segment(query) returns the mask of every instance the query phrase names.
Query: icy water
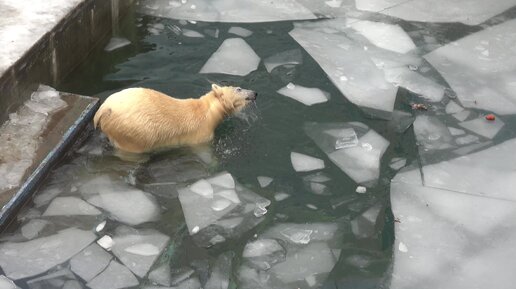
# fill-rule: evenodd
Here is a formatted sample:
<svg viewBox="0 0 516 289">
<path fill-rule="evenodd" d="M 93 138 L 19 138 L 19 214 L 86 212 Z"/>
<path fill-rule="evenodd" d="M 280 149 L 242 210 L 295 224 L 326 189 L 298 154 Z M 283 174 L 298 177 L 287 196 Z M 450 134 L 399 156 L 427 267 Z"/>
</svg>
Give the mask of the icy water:
<svg viewBox="0 0 516 289">
<path fill-rule="evenodd" d="M 120 160 L 99 132 L 88 133 L 85 145 L 73 151 L 54 172 L 1 239 L 0 264 L 4 274 L 22 288 L 453 288 L 471 288 L 470 284 L 496 284 L 495 288 L 511 288 L 516 253 L 512 246 L 516 198 L 510 190 L 516 178 L 514 163 L 514 80 L 516 45 L 514 14 L 511 1 L 498 1 L 488 7 L 476 0 L 461 13 L 453 13 L 457 7 L 443 1 L 433 9 L 425 9 L 424 1 L 401 2 L 389 7 L 373 1 L 316 1 L 242 2 L 247 8 L 234 11 L 221 0 L 212 6 L 203 1 L 141 1 L 136 14 L 123 20 L 117 49 L 98 50 L 57 89 L 101 98 L 126 87 L 149 87 L 180 98 L 197 97 L 209 91 L 211 83 L 238 86 L 259 92 L 258 101 L 240 114 L 224 121 L 217 129 L 214 143 L 199 149 L 176 149 L 132 161 Z M 484 270 L 492 273 L 490 278 L 477 280 Z M 495 121 L 484 119 L 493 112 Z M 281 22 L 249 23 L 276 20 Z"/>
</svg>

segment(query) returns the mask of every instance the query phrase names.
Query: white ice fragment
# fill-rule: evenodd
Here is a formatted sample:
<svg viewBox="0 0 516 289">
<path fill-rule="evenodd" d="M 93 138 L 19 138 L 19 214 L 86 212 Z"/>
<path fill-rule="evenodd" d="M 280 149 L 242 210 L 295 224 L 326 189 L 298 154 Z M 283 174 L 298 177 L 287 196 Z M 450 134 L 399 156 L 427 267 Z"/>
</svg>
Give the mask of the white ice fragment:
<svg viewBox="0 0 516 289">
<path fill-rule="evenodd" d="M 333 8 L 339 8 L 342 4 L 343 1 L 341 0 L 328 0 L 330 1 L 325 1 L 325 4 L 330 7 Z"/>
<path fill-rule="evenodd" d="M 0 244 L 0 266 L 6 275 L 10 278 L 16 280 L 36 275 L 44 272 L 57 265 L 66 261 L 86 247 L 95 240 L 95 235 L 91 232 L 73 228 L 67 228 L 53 235 L 18 243 L 7 242 Z"/>
<path fill-rule="evenodd" d="M 107 221 L 104 221 L 100 223 L 95 227 L 95 231 L 97 232 L 101 232 L 104 228 L 107 223 Z"/>
<path fill-rule="evenodd" d="M 305 280 L 309 287 L 314 287 L 317 283 L 316 277 L 315 275 L 312 275 L 305 277 Z"/>
<path fill-rule="evenodd" d="M 459 123 L 459 125 L 475 133 L 490 139 L 494 138 L 502 128 L 504 126 L 504 122 L 500 118 L 496 118 L 496 120 L 492 121 L 487 120 L 483 117 Z"/>
<path fill-rule="evenodd" d="M 472 135 L 464 135 L 466 136 L 459 137 L 455 139 L 455 143 L 456 143 L 459 145 L 465 145 L 470 144 L 475 142 L 479 142 L 479 137 Z"/>
<path fill-rule="evenodd" d="M 143 230 L 138 230 L 125 227 L 119 227 L 116 234 L 113 238 L 113 243 L 112 252 L 120 261 L 139 277 L 145 276 L 160 254 L 166 247 L 170 238 L 167 236 L 153 229 Z"/>
<path fill-rule="evenodd" d="M 446 105 L 445 110 L 445 112 L 448 114 L 453 114 L 458 113 L 464 110 L 464 108 L 463 108 L 456 103 L 456 102 L 452 100 Z"/>
<path fill-rule="evenodd" d="M 195 4 L 176 6 L 169 6 L 167 1 L 155 0 L 142 0 L 137 6 L 139 11 L 145 14 L 150 15 L 175 19 L 192 20 L 196 21 L 215 22 L 248 23 L 262 22 L 281 21 L 305 19 L 316 19 L 317 17 L 309 10 L 295 0 L 284 0 L 271 2 L 266 0 L 242 0 L 235 2 L 201 0 L 190 2 Z M 151 7 L 157 7 L 153 10 Z"/>
<path fill-rule="evenodd" d="M 103 249 L 97 244 L 93 243 L 78 254 L 73 257 L 70 261 L 71 270 L 83 279 L 88 282 L 96 276 L 106 268 L 110 262 L 113 257 Z"/>
<path fill-rule="evenodd" d="M 231 174 L 227 173 L 228 172 L 224 172 L 216 176 L 212 177 L 207 180 L 210 183 L 224 188 L 233 189 L 235 188 L 235 182 Z"/>
<path fill-rule="evenodd" d="M 258 176 L 257 179 L 259 184 L 261 188 L 267 187 L 273 180 L 274 179 L 266 176 Z"/>
<path fill-rule="evenodd" d="M 449 130 L 451 135 L 454 136 L 462 135 L 466 133 L 465 132 L 464 130 L 452 127 L 448 127 L 448 131 Z"/>
<path fill-rule="evenodd" d="M 302 62 L 302 53 L 300 49 L 293 49 L 291 50 L 287 50 L 271 56 L 264 59 L 264 64 L 266 68 L 269 73 L 276 67 L 288 64 L 292 65 L 297 64 L 301 64 Z"/>
<path fill-rule="evenodd" d="M 328 100 L 328 93 L 317 88 L 310 88 L 299 85 L 296 85 L 289 87 L 290 84 L 282 88 L 277 91 L 278 93 L 296 100 L 304 104 L 305 105 L 309 106 L 320 103 L 327 102 Z"/>
<path fill-rule="evenodd" d="M 405 253 L 408 252 L 408 249 L 406 245 L 402 242 L 400 242 L 398 246 L 398 250 L 401 252 Z"/>
<path fill-rule="evenodd" d="M 45 220 L 36 219 L 32 219 L 21 227 L 21 232 L 24 237 L 29 240 L 30 240 L 38 236 L 41 231 L 47 225 L 51 223 Z"/>
<path fill-rule="evenodd" d="M 218 49 L 207 61 L 201 69 L 199 73 L 218 73 L 234 75 L 244 76 L 257 69 L 260 59 L 260 58 L 248 44 L 242 38 L 229 38 L 224 41 Z"/>
<path fill-rule="evenodd" d="M 325 168 L 324 161 L 320 159 L 299 153 L 295 152 L 291 152 L 290 159 L 291 157 L 291 162 L 293 167 L 296 172 L 305 172 L 322 169 Z"/>
<path fill-rule="evenodd" d="M 101 273 L 92 280 L 86 284 L 89 288 L 94 289 L 117 289 L 137 286 L 140 283 L 137 279 L 126 267 L 115 261 L 111 261 L 108 267 Z"/>
<path fill-rule="evenodd" d="M 460 121 L 463 121 L 467 119 L 471 113 L 469 110 L 464 110 L 462 111 L 451 115 L 455 118 Z"/>
<path fill-rule="evenodd" d="M 450 148 L 454 146 L 451 134 L 447 127 L 439 120 L 435 117 L 426 115 L 418 115 L 415 120 L 413 124 L 414 132 L 419 145 L 422 145 L 425 149 L 430 150 L 440 150 Z"/>
<path fill-rule="evenodd" d="M 315 182 L 311 182 L 310 185 L 310 189 L 313 193 L 318 195 L 322 195 L 326 194 L 327 188 L 328 187 L 324 184 Z"/>
<path fill-rule="evenodd" d="M 288 83 L 286 86 L 286 88 L 292 90 L 296 88 L 296 85 L 292 83 Z"/>
<path fill-rule="evenodd" d="M 43 216 L 55 216 L 84 215 L 98 215 L 102 213 L 97 209 L 83 200 L 76 197 L 56 197 L 50 204 L 46 210 L 43 214 Z"/>
<path fill-rule="evenodd" d="M 309 229 L 304 229 L 292 228 L 288 227 L 283 230 L 280 233 L 290 241 L 296 244 L 307 244 L 310 242 L 311 238 L 310 238 L 313 232 L 313 230 Z"/>
<path fill-rule="evenodd" d="M 228 289 L 230 286 L 230 277 L 232 270 L 232 260 L 234 255 L 233 252 L 227 252 L 220 255 L 219 256 L 216 261 L 213 265 L 211 269 L 211 273 L 209 278 L 206 282 L 202 289 Z"/>
<path fill-rule="evenodd" d="M 444 87 L 436 83 L 432 80 L 427 78 L 416 72 L 412 71 L 407 67 L 396 67 L 394 68 L 384 68 L 385 77 L 388 82 L 401 86 L 411 91 L 432 102 L 437 102 L 441 101 L 444 96 Z"/>
<path fill-rule="evenodd" d="M 235 190 L 225 190 L 218 192 L 217 195 L 222 197 L 236 204 L 240 203 L 240 200 Z M 218 200 L 218 205 L 215 205 L 216 200 L 212 205 L 213 210 L 215 206 L 220 208 L 221 204 L 222 206 L 221 200 Z M 227 204 L 226 207 L 230 205 L 231 204 Z"/>
<path fill-rule="evenodd" d="M 211 184 L 207 181 L 205 179 L 201 179 L 190 186 L 189 189 L 193 192 L 205 198 L 213 198 L 213 188 Z"/>
<path fill-rule="evenodd" d="M 213 201 L 211 207 L 214 211 L 222 211 L 231 206 L 231 201 L 227 199 L 220 199 Z"/>
<path fill-rule="evenodd" d="M 253 32 L 247 29 L 241 27 L 233 26 L 228 30 L 228 33 L 234 34 L 244 38 L 249 36 L 253 34 Z"/>
<path fill-rule="evenodd" d="M 165 286 L 170 286 L 171 284 L 171 271 L 170 266 L 167 262 L 155 269 L 149 273 L 148 278 L 151 282 L 159 284 Z"/>
<path fill-rule="evenodd" d="M 306 207 L 313 210 L 317 210 L 318 209 L 317 206 L 316 206 L 312 204 L 306 204 Z"/>
<path fill-rule="evenodd" d="M 464 107 L 482 109 L 503 115 L 516 113 L 516 88 L 514 84 L 514 77 L 511 76 L 516 66 L 516 51 L 510 49 L 516 45 L 516 37 L 513 33 L 516 28 L 516 20 L 513 19 L 487 28 L 439 48 L 424 56 L 440 73 L 451 87 Z M 481 50 L 475 48 L 479 46 L 485 46 L 482 41 L 487 41 L 489 46 L 489 57 L 483 55 Z M 488 10 L 492 8 L 490 3 L 476 0 L 475 5 L 483 3 L 487 6 L 483 8 Z M 508 3 L 513 1 L 500 1 Z M 469 1 L 467 6 L 471 7 Z"/>
<path fill-rule="evenodd" d="M 192 232 L 191 230 L 192 234 L 194 234 L 198 233 L 200 229 L 199 226 L 195 226 L 192 230 Z"/>
<path fill-rule="evenodd" d="M 20 289 L 13 281 L 9 279 L 5 276 L 4 275 L 0 275 L 0 288 L 3 289 Z"/>
<path fill-rule="evenodd" d="M 278 242 L 277 240 L 271 239 L 258 239 L 258 240 L 247 243 L 243 251 L 242 257 L 247 258 L 257 257 L 265 255 L 269 255 L 275 252 L 284 250 L 282 246 Z"/>
<path fill-rule="evenodd" d="M 407 160 L 404 158 L 393 158 L 389 166 L 394 170 L 398 170 L 405 166 Z"/>
<path fill-rule="evenodd" d="M 354 129 L 352 128 L 346 128 L 344 129 L 336 131 L 335 132 L 334 130 L 332 134 L 337 138 L 335 142 L 335 149 L 337 150 L 347 148 L 354 147 L 358 145 L 358 138 Z"/>
<path fill-rule="evenodd" d="M 406 53 L 416 48 L 416 47 L 412 40 L 402 28 L 398 25 L 394 25 L 385 23 L 362 20 L 351 22 L 350 25 L 351 27 L 362 35 L 375 45 L 381 48 L 400 53 Z"/>
<path fill-rule="evenodd" d="M 132 42 L 125 38 L 116 37 L 112 37 L 109 42 L 105 47 L 104 50 L 110 52 L 126 46 L 130 44 Z"/>
<path fill-rule="evenodd" d="M 104 235 L 104 236 L 97 240 L 97 244 L 101 246 L 103 248 L 109 251 L 110 251 L 113 245 L 113 240 L 110 236 L 106 235 Z"/>
<path fill-rule="evenodd" d="M 144 256 L 154 256 L 159 254 L 160 252 L 159 248 L 154 245 L 146 243 L 140 243 L 142 244 L 137 244 L 126 248 L 123 250 L 129 253 Z"/>
<path fill-rule="evenodd" d="M 196 31 L 188 29 L 182 29 L 182 34 L 187 37 L 194 38 L 204 38 L 204 35 Z"/>
<path fill-rule="evenodd" d="M 60 188 L 56 187 L 50 187 L 38 192 L 33 201 L 36 207 L 40 207 L 47 204 L 56 197 L 64 191 Z"/>
<path fill-rule="evenodd" d="M 289 196 L 290 198 L 290 195 L 286 193 L 282 192 L 279 192 L 274 195 L 274 199 L 279 202 L 280 201 L 282 201 L 288 198 Z"/>
<path fill-rule="evenodd" d="M 258 218 L 264 216 L 267 212 L 267 207 L 269 206 L 271 202 L 268 200 L 264 201 L 266 202 L 260 202 L 255 204 L 254 212 L 254 216 Z"/>
<path fill-rule="evenodd" d="M 363 186 L 359 186 L 356 188 L 356 192 L 360 194 L 366 193 L 367 189 L 367 188 Z"/>
</svg>

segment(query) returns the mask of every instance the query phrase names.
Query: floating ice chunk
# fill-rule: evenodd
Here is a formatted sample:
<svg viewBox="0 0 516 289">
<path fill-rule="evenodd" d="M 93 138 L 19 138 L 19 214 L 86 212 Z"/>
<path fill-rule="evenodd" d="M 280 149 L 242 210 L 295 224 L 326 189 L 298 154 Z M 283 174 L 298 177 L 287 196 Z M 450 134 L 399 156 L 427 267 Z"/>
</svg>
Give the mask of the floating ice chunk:
<svg viewBox="0 0 516 289">
<path fill-rule="evenodd" d="M 298 172 L 305 172 L 322 169 L 325 168 L 324 161 L 320 159 L 299 153 L 295 152 L 291 152 L 290 158 L 291 158 L 292 165 L 295 171 Z"/>
<path fill-rule="evenodd" d="M 416 72 L 412 71 L 406 67 L 397 67 L 395 68 L 384 68 L 385 77 L 388 82 L 401 86 L 411 91 L 432 102 L 437 102 L 441 101 L 444 95 L 444 87 L 427 78 Z"/>
<path fill-rule="evenodd" d="M 20 289 L 14 282 L 6 277 L 7 276 L 0 275 L 0 288 L 5 289 Z"/>
<path fill-rule="evenodd" d="M 475 108 L 482 109 L 503 115 L 516 113 L 516 91 L 512 74 L 516 66 L 516 52 L 510 49 L 516 45 L 516 36 L 512 33 L 516 27 L 516 20 L 510 20 L 498 25 L 487 28 L 476 33 L 471 34 L 459 40 L 439 48 L 424 56 L 440 73 L 449 84 L 456 94 L 462 105 L 467 108 Z M 484 3 L 489 6 L 487 2 L 475 1 L 475 6 Z M 487 49 L 489 50 L 489 56 L 481 53 Z M 484 7 L 488 10 L 492 7 Z"/>
<path fill-rule="evenodd" d="M 212 202 L 211 208 L 215 211 L 220 211 L 224 210 L 230 206 L 231 206 L 232 202 L 227 199 L 220 199 Z M 236 196 L 236 193 L 235 194 Z"/>
<path fill-rule="evenodd" d="M 202 196 L 205 198 L 213 198 L 213 188 L 209 182 L 203 179 L 200 180 L 191 185 L 189 189 L 193 192 Z"/>
<path fill-rule="evenodd" d="M 16 280 L 36 275 L 42 273 L 59 264 L 63 263 L 86 247 L 95 240 L 95 235 L 89 231 L 85 231 L 74 228 L 69 228 L 58 232 L 57 234 L 32 240 L 26 242 L 16 243 L 8 242 L 0 244 L 0 266 L 7 276 L 12 279 Z"/>
<path fill-rule="evenodd" d="M 188 29 L 182 29 L 182 34 L 187 37 L 194 38 L 203 38 L 206 37 L 202 34 L 196 31 Z"/>
<path fill-rule="evenodd" d="M 466 133 L 465 132 L 464 130 L 452 127 L 448 127 L 448 131 L 449 130 L 451 135 L 454 136 L 462 135 Z"/>
<path fill-rule="evenodd" d="M 135 274 L 140 277 L 145 276 L 153 264 L 167 245 L 170 238 L 167 236 L 157 231 L 151 229 L 147 230 L 137 230 L 124 227 L 117 228 L 117 233 L 113 238 L 113 245 L 112 250 L 114 255 Z"/>
<path fill-rule="evenodd" d="M 139 3 L 138 7 L 139 11 L 145 14 L 176 19 L 212 22 L 222 22 L 245 23 L 281 21 L 304 19 L 316 19 L 317 17 L 308 9 L 294 0 L 284 0 L 271 2 L 264 0 L 243 0 L 235 2 L 201 0 L 190 3 L 196 3 L 191 5 L 169 5 L 168 1 L 152 0 L 144 0 Z M 152 7 L 157 7 L 157 9 L 152 9 Z"/>
<path fill-rule="evenodd" d="M 301 64 L 302 62 L 302 53 L 300 49 L 293 49 L 291 50 L 287 50 L 271 56 L 264 59 L 264 64 L 266 68 L 269 73 L 276 67 L 288 64 Z"/>
<path fill-rule="evenodd" d="M 377 204 L 370 208 L 361 215 L 357 217 L 351 221 L 351 228 L 353 233 L 357 238 L 361 239 L 374 237 L 377 232 L 377 225 L 380 214 L 383 208 L 381 204 Z"/>
<path fill-rule="evenodd" d="M 108 267 L 101 273 L 92 280 L 86 284 L 90 289 L 116 289 L 136 286 L 140 283 L 135 276 L 126 267 L 115 261 L 111 261 Z"/>
<path fill-rule="evenodd" d="M 107 223 L 107 221 L 104 221 L 100 223 L 95 227 L 95 231 L 97 232 L 101 232 L 104 228 Z"/>
<path fill-rule="evenodd" d="M 38 194 L 34 197 L 33 201 L 36 207 L 40 207 L 47 204 L 56 197 L 63 192 L 62 188 L 56 187 L 51 187 L 43 190 L 37 193 Z"/>
<path fill-rule="evenodd" d="M 371 263 L 371 261 L 369 257 L 360 255 L 353 255 L 346 258 L 346 263 L 351 265 L 357 268 L 364 268 L 368 267 Z"/>
<path fill-rule="evenodd" d="M 405 166 L 406 164 L 406 159 L 404 158 L 393 158 L 389 166 L 394 170 L 398 170 Z"/>
<path fill-rule="evenodd" d="M 446 105 L 445 110 L 445 112 L 448 114 L 453 114 L 461 112 L 465 109 L 463 108 L 454 101 L 452 100 Z"/>
<path fill-rule="evenodd" d="M 308 106 L 320 103 L 327 102 L 328 100 L 328 93 L 321 90 L 317 88 L 310 88 L 299 85 L 296 85 L 292 88 L 287 86 L 282 88 L 277 91 L 278 93 L 296 100 Z"/>
<path fill-rule="evenodd" d="M 435 117 L 424 115 L 418 115 L 415 120 L 413 125 L 415 134 L 419 145 L 421 145 L 427 150 L 439 150 L 446 149 L 454 147 L 453 140 L 451 135 L 447 127 L 440 121 Z"/>
<path fill-rule="evenodd" d="M 406 1 L 402 0 L 357 0 L 356 5 L 357 9 L 380 13 L 409 21 L 428 22 L 461 22 L 468 25 L 477 25 L 482 23 L 492 17 L 514 6 L 514 2 L 509 0 L 505 1 L 498 1 L 495 3 L 487 3 L 481 0 L 451 2 L 444 0 L 433 1 L 430 5 L 427 1 L 423 0 Z"/>
<path fill-rule="evenodd" d="M 311 239 L 310 238 L 313 232 L 314 231 L 309 229 L 305 229 L 289 228 L 288 227 L 281 231 L 282 235 L 286 237 L 290 241 L 297 244 L 307 244 L 309 243 Z"/>
<path fill-rule="evenodd" d="M 277 240 L 273 239 L 258 239 L 258 240 L 247 243 L 245 247 L 242 255 L 247 265 L 254 268 L 264 270 L 269 270 L 273 265 L 285 260 L 286 251 L 283 247 Z"/>
<path fill-rule="evenodd" d="M 228 33 L 234 34 L 244 38 L 249 36 L 253 34 L 253 32 L 247 29 L 241 27 L 233 26 L 228 30 Z"/>
<path fill-rule="evenodd" d="M 462 111 L 451 115 L 455 118 L 460 121 L 463 121 L 467 119 L 471 113 L 471 112 L 467 110 L 464 110 Z"/>
<path fill-rule="evenodd" d="M 43 214 L 43 216 L 81 215 L 98 215 L 102 213 L 94 207 L 86 202 L 76 197 L 58 197 L 53 200 Z"/>
<path fill-rule="evenodd" d="M 338 150 L 340 149 L 354 147 L 358 145 L 358 138 L 354 129 L 352 128 L 346 128 L 344 129 L 335 131 L 327 132 L 336 137 L 335 145 L 335 149 Z"/>
<path fill-rule="evenodd" d="M 61 269 L 61 270 L 36 278 L 27 281 L 28 288 L 32 289 L 49 288 L 64 288 L 65 283 L 69 283 L 65 285 L 72 286 L 77 285 L 78 282 L 73 274 L 70 270 L 66 269 Z M 75 289 L 82 288 L 79 283 L 79 287 L 72 287 L 69 289 Z"/>
<path fill-rule="evenodd" d="M 335 27 L 345 27 L 346 24 L 344 19 L 336 19 L 334 20 L 321 21 L 314 25 L 311 23 L 306 25 L 296 24 L 295 29 L 290 32 L 291 36 L 314 58 L 345 97 L 358 106 L 389 114 L 393 111 L 397 88 L 385 80 L 384 72 L 378 68 L 365 51 L 362 46 L 352 41 L 344 34 L 335 33 Z"/>
<path fill-rule="evenodd" d="M 170 266 L 168 263 L 164 263 L 164 264 L 155 269 L 149 273 L 148 278 L 151 282 L 159 284 L 165 286 L 170 286 L 171 284 L 171 273 Z"/>
<path fill-rule="evenodd" d="M 127 224 L 134 225 L 157 220 L 160 213 L 160 209 L 154 197 L 153 196 L 135 188 L 119 183 L 113 181 L 107 177 L 104 176 L 93 179 L 81 186 L 81 193 L 89 197 L 86 201 L 109 212 L 113 218 Z"/>
<path fill-rule="evenodd" d="M 312 139 L 328 156 L 335 164 L 356 182 L 367 186 L 375 182 L 379 176 L 380 161 L 389 144 L 387 140 L 377 133 L 361 123 L 327 123 L 323 124 L 311 123 L 305 124 L 305 131 Z M 358 146 L 335 150 L 335 132 L 341 131 L 348 128 L 352 128 L 359 134 Z"/>
<path fill-rule="evenodd" d="M 71 270 L 87 282 L 91 280 L 106 268 L 110 262 L 113 257 L 103 249 L 97 244 L 93 243 L 78 254 L 73 257 L 70 261 Z"/>
<path fill-rule="evenodd" d="M 21 232 L 24 237 L 30 240 L 38 236 L 41 231 L 46 226 L 51 223 L 45 220 L 33 219 L 21 227 Z"/>
<path fill-rule="evenodd" d="M 475 142 L 479 142 L 479 137 L 472 135 L 464 135 L 466 136 L 459 137 L 455 139 L 455 143 L 456 143 L 459 145 L 463 145 L 470 144 Z"/>
<path fill-rule="evenodd" d="M 311 182 L 310 185 L 310 190 L 315 194 L 319 195 L 323 195 L 327 194 L 327 186 L 321 183 L 313 182 Z"/>
<path fill-rule="evenodd" d="M 329 1 L 325 1 L 325 4 L 330 7 L 333 8 L 339 8 L 342 4 L 343 1 L 341 0 L 331 0 Z"/>
<path fill-rule="evenodd" d="M 493 121 L 486 120 L 483 116 L 479 118 L 468 121 L 459 123 L 459 125 L 475 133 L 490 139 L 494 138 L 498 133 L 504 125 L 504 122 L 498 118 Z"/>
<path fill-rule="evenodd" d="M 260 186 L 261 187 L 263 188 L 269 186 L 270 184 L 273 180 L 274 179 L 266 176 L 258 176 L 257 179 Z"/>
<path fill-rule="evenodd" d="M 224 188 L 233 189 L 235 188 L 235 182 L 231 174 L 227 173 L 228 172 L 224 172 L 216 176 L 212 177 L 207 180 L 210 183 Z"/>
<path fill-rule="evenodd" d="M 231 272 L 232 259 L 234 255 L 233 252 L 227 252 L 220 255 L 217 259 L 211 270 L 211 274 L 209 278 L 203 288 L 206 289 L 228 289 L 229 285 L 229 280 Z"/>
<path fill-rule="evenodd" d="M 290 197 L 290 195 L 286 193 L 282 192 L 279 192 L 274 195 L 274 199 L 279 202 L 280 201 L 282 201 Z"/>
<path fill-rule="evenodd" d="M 225 190 L 218 192 L 217 195 L 222 197 L 236 204 L 240 203 L 240 199 L 239 199 L 237 194 L 235 190 Z M 223 204 L 221 202 L 224 200 L 218 200 L 214 202 L 220 203 L 215 207 L 219 207 Z M 230 205 L 231 204 L 226 204 L 224 208 Z M 214 205 L 214 203 L 212 206 L 213 209 Z"/>
<path fill-rule="evenodd" d="M 516 173 L 513 168 L 513 164 L 516 163 L 516 155 L 513 153 L 516 149 L 516 139 L 512 139 L 478 152 L 443 162 L 425 166 L 422 169 L 426 185 L 447 190 L 471 194 L 494 197 L 503 199 L 516 200 L 516 198 L 511 188 L 516 187 Z"/>
<path fill-rule="evenodd" d="M 218 73 L 234 75 L 244 76 L 257 69 L 260 59 L 260 58 L 248 44 L 242 38 L 229 38 L 224 41 L 218 49 L 208 60 L 201 69 L 199 73 Z"/>
<path fill-rule="evenodd" d="M 111 237 L 107 235 L 106 235 L 97 240 L 97 244 L 101 246 L 103 248 L 109 251 L 110 251 L 113 245 L 113 241 Z"/>
<path fill-rule="evenodd" d="M 363 194 L 367 192 L 367 188 L 363 186 L 358 186 L 355 191 L 360 194 Z"/>
<path fill-rule="evenodd" d="M 416 48 L 416 47 L 412 40 L 400 26 L 378 22 L 363 20 L 355 21 L 349 24 L 352 28 L 367 38 L 370 42 L 379 47 L 385 49 L 400 53 L 406 53 Z"/>
<path fill-rule="evenodd" d="M 404 253 L 408 252 L 408 249 L 406 245 L 402 242 L 400 242 L 398 246 L 398 250 L 401 252 L 405 252 Z"/>
<path fill-rule="evenodd" d="M 105 47 L 104 50 L 110 52 L 126 46 L 130 44 L 132 42 L 125 38 L 116 37 L 112 37 L 109 42 Z"/>
</svg>

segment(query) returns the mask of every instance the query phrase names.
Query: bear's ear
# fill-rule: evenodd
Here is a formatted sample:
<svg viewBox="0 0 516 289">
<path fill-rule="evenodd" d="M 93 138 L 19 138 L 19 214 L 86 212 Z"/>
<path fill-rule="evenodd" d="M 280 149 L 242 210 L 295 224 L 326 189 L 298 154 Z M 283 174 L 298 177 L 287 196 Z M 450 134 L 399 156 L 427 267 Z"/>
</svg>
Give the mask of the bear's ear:
<svg viewBox="0 0 516 289">
<path fill-rule="evenodd" d="M 222 89 L 219 85 L 215 84 L 212 84 L 212 91 L 215 92 L 216 95 L 219 96 L 222 94 Z"/>
</svg>

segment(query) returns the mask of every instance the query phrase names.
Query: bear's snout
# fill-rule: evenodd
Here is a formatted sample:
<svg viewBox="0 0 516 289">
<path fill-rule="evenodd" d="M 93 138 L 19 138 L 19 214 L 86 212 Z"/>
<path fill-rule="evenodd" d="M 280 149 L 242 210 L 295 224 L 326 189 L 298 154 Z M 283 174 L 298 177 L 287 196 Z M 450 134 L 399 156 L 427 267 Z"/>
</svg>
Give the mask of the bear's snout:
<svg viewBox="0 0 516 289">
<path fill-rule="evenodd" d="M 258 93 L 253 91 L 252 90 L 247 98 L 246 96 L 246 100 L 248 100 L 252 101 L 256 100 Z"/>
</svg>

